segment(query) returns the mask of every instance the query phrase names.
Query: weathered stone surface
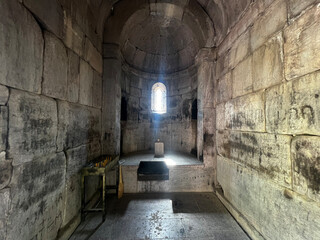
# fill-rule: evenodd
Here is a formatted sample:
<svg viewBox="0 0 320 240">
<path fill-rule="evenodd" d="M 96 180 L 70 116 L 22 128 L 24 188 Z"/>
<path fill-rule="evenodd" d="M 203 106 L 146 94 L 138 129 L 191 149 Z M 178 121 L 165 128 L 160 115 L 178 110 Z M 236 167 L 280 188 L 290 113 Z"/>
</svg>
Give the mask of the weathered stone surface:
<svg viewBox="0 0 320 240">
<path fill-rule="evenodd" d="M 101 111 L 98 109 L 72 104 L 65 102 L 59 101 L 58 104 L 59 114 L 58 118 L 59 118 L 58 134 L 57 143 L 59 152 L 64 149 L 73 148 L 87 143 L 96 139 L 100 139 L 101 123 Z"/>
<path fill-rule="evenodd" d="M 8 100 L 9 94 L 9 89 L 6 87 L 2 85 L 0 85 L 0 105 L 6 105 Z"/>
<path fill-rule="evenodd" d="M 273 133 L 296 134 L 307 134 L 320 135 L 320 103 L 319 99 L 320 93 L 320 73 L 318 72 L 313 74 L 307 75 L 296 80 L 288 83 L 273 87 L 266 92 L 266 127 L 268 132 Z"/>
<path fill-rule="evenodd" d="M 220 130 L 222 130 L 226 129 L 226 122 L 227 122 L 225 118 L 225 103 L 221 103 L 216 106 L 216 128 Z"/>
<path fill-rule="evenodd" d="M 67 169 L 66 178 L 68 179 L 75 176 L 78 176 L 82 167 L 87 163 L 89 159 L 88 158 L 89 153 L 88 152 L 88 146 L 86 145 L 82 145 L 82 146 L 70 149 L 66 151 L 67 161 Z"/>
<path fill-rule="evenodd" d="M 57 36 L 60 38 L 63 36 L 64 21 L 64 17 L 63 10 L 58 0 L 43 0 L 39 2 L 40 1 L 34 0 L 23 0 L 24 5 L 34 14 L 47 29 L 51 31 Z"/>
<path fill-rule="evenodd" d="M 250 56 L 240 63 L 237 66 L 232 72 L 232 94 L 233 98 L 244 95 L 253 91 L 253 81 L 252 70 L 253 72 L 252 65 L 252 56 Z"/>
<path fill-rule="evenodd" d="M 254 131 L 265 132 L 265 122 L 264 99 L 264 92 L 258 92 L 256 93 L 233 99 L 225 104 L 225 118 L 221 120 L 224 121 L 227 128 L 237 130 L 250 131 Z"/>
<path fill-rule="evenodd" d="M 4 219 L 8 216 L 9 212 L 11 199 L 10 196 L 10 190 L 11 189 L 8 188 L 0 190 L 0 219 Z"/>
<path fill-rule="evenodd" d="M 64 206 L 63 225 L 63 226 L 67 226 L 67 224 L 73 222 L 74 218 L 80 215 L 81 203 L 82 196 L 81 195 L 80 175 L 73 175 L 66 179 L 65 194 L 64 198 L 65 198 Z"/>
<path fill-rule="evenodd" d="M 92 106 L 93 94 L 92 89 L 93 91 L 93 70 L 88 63 L 84 61 L 81 58 L 80 63 L 80 88 L 79 103 L 85 105 Z"/>
<path fill-rule="evenodd" d="M 34 92 L 39 92 L 41 87 L 42 72 L 43 66 L 43 40 L 41 30 L 32 16 L 18 1 L 1 1 L 0 6 L 0 31 L 3 34 L 0 34 L 0 83 L 12 87 Z"/>
<path fill-rule="evenodd" d="M 231 53 L 227 52 L 223 54 L 218 56 L 217 61 L 215 67 L 215 78 L 219 78 L 223 75 L 227 73 L 230 69 L 229 70 L 230 62 L 230 54 Z"/>
<path fill-rule="evenodd" d="M 303 1 L 289 0 L 289 5 L 290 13 L 291 17 L 292 17 L 299 14 L 302 11 L 310 5 L 314 3 L 319 3 L 320 1 L 318 0 L 305 0 Z"/>
<path fill-rule="evenodd" d="M 10 190 L 9 188 L 5 188 L 7 189 L 0 190 L 0 239 L 6 239 L 7 233 L 7 218 L 11 201 L 10 196 Z"/>
<path fill-rule="evenodd" d="M 96 49 L 88 38 L 86 38 L 85 43 L 85 54 L 84 56 L 85 58 L 96 71 L 100 74 L 102 74 L 103 68 L 102 70 L 103 66 L 102 56 L 97 49 Z"/>
<path fill-rule="evenodd" d="M 221 131 L 221 130 L 217 132 L 217 148 L 218 154 L 224 157 L 240 163 L 261 173 L 283 186 L 287 187 L 291 187 L 291 170 L 290 147 L 291 136 L 258 133 L 227 131 Z"/>
<path fill-rule="evenodd" d="M 116 155 L 120 153 L 120 132 L 121 128 L 120 124 L 121 96 L 121 87 L 120 83 L 121 79 L 121 61 L 114 59 L 104 59 L 104 72 L 109 74 L 104 74 L 103 79 L 102 109 L 102 123 L 103 121 L 102 130 L 102 153 L 105 154 Z M 111 108 L 110 106 L 115 106 Z"/>
<path fill-rule="evenodd" d="M 68 83 L 68 90 L 67 94 L 68 98 L 67 97 L 68 101 L 73 102 L 78 102 L 79 98 L 80 78 L 80 60 L 78 56 L 70 50 L 68 50 L 68 75 L 67 79 Z"/>
<path fill-rule="evenodd" d="M 254 24 L 251 30 L 250 35 L 250 43 L 252 51 L 254 51 L 270 38 L 270 36 L 283 28 L 287 21 L 287 5 L 285 0 L 276 0 L 267 10 Z"/>
<path fill-rule="evenodd" d="M 68 89 L 67 84 L 68 62 L 68 58 L 66 49 L 61 41 L 52 34 L 48 32 L 45 32 L 45 42 L 44 63 L 44 67 L 42 89 L 43 94 L 54 98 L 58 98 L 63 100 L 67 99 L 67 95 Z"/>
<path fill-rule="evenodd" d="M 205 108 L 203 111 L 203 135 L 204 133 L 203 140 L 203 161 L 206 167 L 212 167 L 212 168 L 216 166 L 215 159 L 216 161 L 216 130 L 215 123 L 216 113 L 214 108 Z M 193 134 L 189 134 L 189 136 L 193 137 L 194 135 Z"/>
<path fill-rule="evenodd" d="M 319 27 L 320 23 L 320 13 L 319 6 L 315 6 L 306 12 L 289 26 L 285 29 L 284 34 L 286 40 L 284 45 L 285 63 L 285 74 L 287 81 L 292 79 L 315 71 L 320 69 L 320 31 Z"/>
<path fill-rule="evenodd" d="M 6 150 L 7 146 L 8 132 L 8 107 L 4 106 L 0 106 L 0 142 L 0 151 L 2 151 Z"/>
<path fill-rule="evenodd" d="M 286 188 L 278 186 L 267 179 L 260 176 L 253 170 L 245 168 L 240 165 L 233 162 L 222 157 L 218 156 L 218 180 L 222 187 L 225 197 L 266 239 L 294 239 L 298 240 L 303 239 L 318 239 L 320 236 L 320 229 L 317 227 L 320 223 L 319 219 L 320 211 L 318 204 L 312 201 L 308 201 L 304 198 Z M 275 229 L 281 229 L 281 231 L 275 231 Z"/>
<path fill-rule="evenodd" d="M 249 46 L 250 40 L 249 35 L 249 31 L 247 31 L 241 35 L 235 42 L 232 46 L 230 52 L 230 67 L 234 67 L 245 58 L 248 54 L 250 49 Z"/>
<path fill-rule="evenodd" d="M 81 29 L 76 22 L 72 18 L 68 12 L 65 13 L 67 13 L 65 19 L 65 33 L 63 39 L 67 47 L 71 49 L 80 56 L 83 56 L 84 48 L 84 42 L 85 36 Z"/>
<path fill-rule="evenodd" d="M 55 239 L 62 222 L 63 193 L 65 186 L 65 181 L 66 161 L 64 153 L 59 153 L 40 158 L 24 164 L 14 167 L 11 186 L 12 204 L 12 211 L 9 218 L 8 227 L 8 240 L 23 239 Z"/>
<path fill-rule="evenodd" d="M 320 202 L 320 137 L 303 136 L 299 137 L 295 137 L 292 142 L 291 153 L 292 151 L 293 171 L 293 189 L 299 193 L 307 196 L 315 201 Z"/>
<path fill-rule="evenodd" d="M 217 81 L 216 94 L 217 103 L 220 103 L 228 100 L 231 99 L 232 95 L 232 83 L 231 72 L 228 73 L 222 77 Z"/>
<path fill-rule="evenodd" d="M 267 88 L 273 85 L 283 82 L 283 61 L 282 50 L 283 52 L 282 45 L 283 40 L 281 34 L 278 34 L 277 36 L 270 40 L 258 49 L 253 53 L 253 89 L 254 91 Z"/>
<path fill-rule="evenodd" d="M 94 141 L 94 142 L 71 149 L 66 151 L 67 161 L 66 170 L 66 181 L 65 196 L 64 209 L 65 213 L 63 217 L 63 226 L 65 226 L 73 221 L 78 216 L 80 216 L 81 200 L 80 172 L 82 167 L 89 161 L 98 156 L 100 156 L 100 141 Z M 95 192 L 97 183 L 96 185 L 96 180 L 100 181 L 96 178 L 95 179 L 87 178 L 86 180 L 86 184 L 89 184 L 88 188 L 93 188 L 86 192 L 86 193 Z M 89 198 L 93 195 L 91 194 Z"/>
<path fill-rule="evenodd" d="M 134 96 L 135 97 L 141 97 L 141 89 L 140 89 L 136 87 L 132 87 L 131 85 L 130 90 L 130 95 Z"/>
<path fill-rule="evenodd" d="M 214 76 L 213 72 L 214 64 L 213 62 L 202 62 L 198 69 L 198 82 L 197 97 L 200 101 L 201 104 L 202 102 L 202 107 L 214 107 Z M 179 90 L 179 94 L 184 94 L 188 93 L 192 91 L 191 87 L 188 87 L 186 92 L 181 92 L 181 90 Z"/>
<path fill-rule="evenodd" d="M 46 97 L 31 94 L 15 90 L 11 90 L 9 105 L 10 112 L 9 113 L 9 133 L 8 140 L 9 144 L 8 153 L 10 159 L 13 159 L 13 165 L 17 165 L 26 162 L 30 161 L 35 158 L 56 151 L 57 120 L 57 106 L 55 101 Z"/>
<path fill-rule="evenodd" d="M 0 189 L 2 189 L 6 187 L 10 182 L 12 173 L 12 161 L 8 160 L 6 160 L 6 154 L 5 152 L 1 152 L 0 155 Z"/>
<path fill-rule="evenodd" d="M 102 78 L 95 70 L 93 73 L 93 101 L 92 103 L 94 107 L 101 108 L 102 100 Z"/>
<path fill-rule="evenodd" d="M 139 108 L 139 98 L 137 97 L 130 96 L 128 99 L 128 105 L 127 109 L 128 113 L 128 121 L 136 121 L 138 120 Z"/>
</svg>

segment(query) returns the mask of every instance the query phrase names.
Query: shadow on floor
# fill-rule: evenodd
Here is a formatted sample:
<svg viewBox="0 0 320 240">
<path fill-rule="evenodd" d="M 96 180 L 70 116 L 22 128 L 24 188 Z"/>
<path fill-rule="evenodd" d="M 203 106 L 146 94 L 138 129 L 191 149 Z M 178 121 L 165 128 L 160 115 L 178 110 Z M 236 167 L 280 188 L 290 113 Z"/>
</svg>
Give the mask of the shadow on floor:
<svg viewBox="0 0 320 240">
<path fill-rule="evenodd" d="M 73 240 L 92 239 L 107 240 L 146 239 L 214 239 L 218 240 L 249 239 L 247 236 L 213 193 L 148 193 L 146 194 L 126 194 L 119 200 L 113 195 L 108 196 L 106 221 L 102 223 L 102 215 L 98 213 L 90 213 L 77 229 L 70 239 Z"/>
</svg>

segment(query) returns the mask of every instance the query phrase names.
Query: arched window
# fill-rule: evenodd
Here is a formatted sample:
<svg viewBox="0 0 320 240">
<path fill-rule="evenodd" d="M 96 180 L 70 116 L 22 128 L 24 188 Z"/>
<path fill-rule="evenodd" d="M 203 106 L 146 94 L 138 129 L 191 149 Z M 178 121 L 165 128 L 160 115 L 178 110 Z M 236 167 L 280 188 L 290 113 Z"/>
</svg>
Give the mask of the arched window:
<svg viewBox="0 0 320 240">
<path fill-rule="evenodd" d="M 151 108 L 152 112 L 161 114 L 166 113 L 167 108 L 166 103 L 166 87 L 163 83 L 157 82 L 159 83 L 155 83 L 152 87 L 151 98 Z"/>
</svg>

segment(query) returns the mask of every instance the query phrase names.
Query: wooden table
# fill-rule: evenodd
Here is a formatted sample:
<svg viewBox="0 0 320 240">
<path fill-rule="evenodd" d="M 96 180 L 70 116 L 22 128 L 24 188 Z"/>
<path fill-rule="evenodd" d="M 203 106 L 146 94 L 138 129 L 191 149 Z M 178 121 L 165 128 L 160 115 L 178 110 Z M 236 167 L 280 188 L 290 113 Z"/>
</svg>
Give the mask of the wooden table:
<svg viewBox="0 0 320 240">
<path fill-rule="evenodd" d="M 82 220 L 84 220 L 86 211 L 87 212 L 93 212 L 102 211 L 103 213 L 103 221 L 105 220 L 106 212 L 106 190 L 109 189 L 114 189 L 118 192 L 118 172 L 116 169 L 116 185 L 108 186 L 106 185 L 106 181 L 107 173 L 116 166 L 118 167 L 119 156 L 116 156 L 113 160 L 108 163 L 105 167 L 84 167 L 81 172 L 81 194 L 82 198 L 81 205 L 81 216 Z M 85 198 L 85 177 L 87 177 L 88 176 L 95 176 L 102 177 L 102 208 L 91 208 L 86 209 Z"/>
</svg>

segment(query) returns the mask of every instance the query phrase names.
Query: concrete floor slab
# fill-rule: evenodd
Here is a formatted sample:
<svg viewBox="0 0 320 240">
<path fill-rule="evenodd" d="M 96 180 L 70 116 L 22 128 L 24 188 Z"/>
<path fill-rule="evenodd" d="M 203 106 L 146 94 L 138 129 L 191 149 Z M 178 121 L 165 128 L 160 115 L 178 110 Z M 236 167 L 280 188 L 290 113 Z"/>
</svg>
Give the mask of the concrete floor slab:
<svg viewBox="0 0 320 240">
<path fill-rule="evenodd" d="M 114 196 L 109 196 L 107 215 L 105 222 L 102 222 L 101 214 L 97 213 L 90 213 L 77 229 L 69 240 L 86 240 L 84 239 L 97 240 L 162 239 L 187 239 L 242 240 L 250 239 L 237 223 L 215 195 L 214 193 L 150 193 L 148 194 L 126 194 L 119 200 Z"/>
</svg>

